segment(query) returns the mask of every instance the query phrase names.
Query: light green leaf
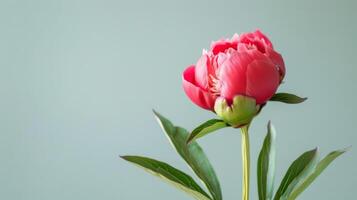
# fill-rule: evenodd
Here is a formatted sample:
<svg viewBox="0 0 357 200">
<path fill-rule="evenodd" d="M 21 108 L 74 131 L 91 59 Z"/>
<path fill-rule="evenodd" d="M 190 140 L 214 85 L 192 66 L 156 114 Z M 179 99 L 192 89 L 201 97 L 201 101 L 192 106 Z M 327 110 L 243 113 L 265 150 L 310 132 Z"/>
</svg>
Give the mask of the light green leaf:
<svg viewBox="0 0 357 200">
<path fill-rule="evenodd" d="M 277 93 L 268 101 L 277 101 L 290 104 L 296 104 L 304 102 L 304 101 L 308 99 L 307 98 L 303 98 L 293 94 L 287 93 Z"/>
<path fill-rule="evenodd" d="M 149 158 L 145 157 L 137 156 L 122 156 L 120 157 L 142 168 L 152 174 L 166 181 L 179 189 L 180 189 L 193 197 L 198 200 L 210 200 L 210 198 L 206 192 L 188 175 L 181 171 L 163 162 Z"/>
<path fill-rule="evenodd" d="M 164 131 L 168 137 L 169 141 L 171 142 L 173 146 L 180 155 L 192 169 L 195 173 L 202 181 L 206 186 L 210 192 L 214 200 L 222 200 L 222 195 L 220 185 L 218 179 L 214 170 L 207 157 L 200 146 L 196 142 L 192 142 L 189 144 L 186 143 L 189 133 L 184 128 L 174 126 L 170 121 L 158 113 L 154 111 L 156 117 L 159 123 Z"/>
<path fill-rule="evenodd" d="M 328 167 L 330 163 L 331 163 L 338 157 L 347 151 L 347 149 L 343 149 L 341 150 L 337 150 L 330 153 L 323 159 L 318 163 L 313 173 L 308 176 L 300 185 L 293 190 L 288 199 L 289 200 L 295 200 L 311 183 Z"/>
<path fill-rule="evenodd" d="M 292 163 L 284 177 L 280 185 L 278 190 L 275 195 L 274 200 L 287 200 L 292 191 L 295 187 L 300 185 L 304 180 L 304 179 L 312 173 L 316 166 L 317 162 L 318 152 L 317 148 L 312 150 L 311 150 L 304 153 Z"/>
<path fill-rule="evenodd" d="M 224 122 L 223 120 L 217 119 L 213 119 L 209 120 L 199 126 L 192 131 L 187 140 L 187 143 L 189 143 L 207 134 L 222 128 L 229 126 L 229 125 Z"/>
<path fill-rule="evenodd" d="M 275 174 L 275 136 L 276 134 L 274 126 L 269 122 L 268 125 L 268 132 L 265 138 L 264 143 L 261 150 L 258 158 L 257 171 L 259 200 L 271 200 L 273 195 L 274 184 Z"/>
</svg>

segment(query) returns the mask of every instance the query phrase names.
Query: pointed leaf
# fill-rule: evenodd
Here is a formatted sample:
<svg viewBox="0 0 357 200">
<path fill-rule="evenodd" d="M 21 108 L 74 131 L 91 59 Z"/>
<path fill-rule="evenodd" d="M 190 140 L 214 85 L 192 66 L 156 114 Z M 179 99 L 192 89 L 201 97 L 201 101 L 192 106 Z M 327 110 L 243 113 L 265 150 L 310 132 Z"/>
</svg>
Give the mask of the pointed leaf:
<svg viewBox="0 0 357 200">
<path fill-rule="evenodd" d="M 271 200 L 273 195 L 274 184 L 275 174 L 275 135 L 276 135 L 274 126 L 269 122 L 268 125 L 268 132 L 261 150 L 259 155 L 258 162 L 257 171 L 259 200 Z"/>
<path fill-rule="evenodd" d="M 211 119 L 202 124 L 193 130 L 191 134 L 190 134 L 188 138 L 187 143 L 189 143 L 207 134 L 222 128 L 229 126 L 229 125 L 224 122 L 223 120 L 217 119 Z"/>
<path fill-rule="evenodd" d="M 291 193 L 294 188 L 295 187 L 301 184 L 301 183 L 304 179 L 305 178 L 313 172 L 317 163 L 318 149 L 317 151 L 317 148 L 312 150 L 304 153 L 292 163 L 285 175 L 274 198 L 274 200 L 287 200 L 288 197 Z"/>
<path fill-rule="evenodd" d="M 347 149 L 343 149 L 341 150 L 337 150 L 330 153 L 323 159 L 318 163 L 313 173 L 308 176 L 302 183 L 302 184 L 295 188 L 292 192 L 288 199 L 289 200 L 295 200 L 311 183 L 328 167 L 330 163 L 331 163 L 338 157 L 347 151 Z"/>
<path fill-rule="evenodd" d="M 210 198 L 206 192 L 188 175 L 181 171 L 163 162 L 149 158 L 145 157 L 137 156 L 122 156 L 123 159 L 128 161 L 142 168 L 152 174 L 166 181 L 181 190 L 192 196 L 198 200 L 210 200 Z"/>
<path fill-rule="evenodd" d="M 277 101 L 290 104 L 296 104 L 304 102 L 304 101 L 308 99 L 307 98 L 303 98 L 293 94 L 287 93 L 277 93 L 268 101 Z"/>
<path fill-rule="evenodd" d="M 220 185 L 218 179 L 214 170 L 207 157 L 200 146 L 196 142 L 192 142 L 189 144 L 186 143 L 189 133 L 184 128 L 174 126 L 170 121 L 158 113 L 154 111 L 156 117 L 158 121 L 168 138 L 176 150 L 180 155 L 192 169 L 194 172 L 202 181 L 206 186 L 210 192 L 214 200 L 222 200 L 222 195 Z"/>
</svg>

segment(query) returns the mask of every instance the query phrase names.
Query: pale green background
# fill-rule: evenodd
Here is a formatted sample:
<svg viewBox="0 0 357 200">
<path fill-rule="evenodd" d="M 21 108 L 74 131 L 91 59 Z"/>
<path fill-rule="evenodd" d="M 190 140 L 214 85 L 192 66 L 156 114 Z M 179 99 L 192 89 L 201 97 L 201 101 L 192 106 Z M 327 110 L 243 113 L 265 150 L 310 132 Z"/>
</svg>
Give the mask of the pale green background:
<svg viewBox="0 0 357 200">
<path fill-rule="evenodd" d="M 181 88 L 181 73 L 188 64 L 195 63 L 203 48 L 208 48 L 212 40 L 259 28 L 269 36 L 286 61 L 287 73 L 285 83 L 278 91 L 286 91 L 310 97 L 306 103 L 299 105 L 288 105 L 270 102 L 259 117 L 255 120 L 251 130 L 252 162 L 252 200 L 257 200 L 255 168 L 258 151 L 262 142 L 268 120 L 272 120 L 278 131 L 277 148 L 278 182 L 293 159 L 301 153 L 318 145 L 324 154 L 334 149 L 356 144 L 357 134 L 356 129 L 357 93 L 356 78 L 357 26 L 356 1 L 313 1 L 309 0 L 291 1 L 206 1 L 179 0 L 133 1 L 113 0 L 81 1 L 77 0 L 59 1 L 1 0 L 0 5 L 0 113 L 0 200 L 113 200 L 159 199 L 182 200 L 191 198 L 118 158 L 118 154 L 142 154 L 165 161 L 190 173 L 186 166 L 171 148 L 152 115 L 151 109 L 155 108 L 178 124 L 191 129 L 197 124 L 215 116 L 194 106 L 186 97 Z M 225 200 L 241 199 L 241 185 L 240 136 L 238 130 L 227 129 L 200 140 L 220 178 Z M 351 200 L 356 198 L 357 167 L 356 146 L 351 151 L 336 161 L 300 198 L 306 200 Z"/>
</svg>

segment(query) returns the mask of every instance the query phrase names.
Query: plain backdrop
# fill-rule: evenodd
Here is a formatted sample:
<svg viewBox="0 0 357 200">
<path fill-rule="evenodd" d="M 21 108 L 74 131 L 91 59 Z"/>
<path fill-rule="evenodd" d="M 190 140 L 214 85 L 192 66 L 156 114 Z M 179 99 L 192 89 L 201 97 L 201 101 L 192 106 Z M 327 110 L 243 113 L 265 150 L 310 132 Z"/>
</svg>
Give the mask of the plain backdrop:
<svg viewBox="0 0 357 200">
<path fill-rule="evenodd" d="M 357 157 L 355 148 L 357 137 L 356 127 L 357 95 L 356 77 L 357 27 L 356 1 L 308 0 L 293 1 L 279 0 L 271 1 L 233 0 L 229 1 L 189 0 L 172 1 L 168 0 L 96 0 L 57 0 L 0 0 L 0 200 L 122 200 L 159 199 L 182 200 L 190 197 L 143 171 L 118 158 L 119 155 L 128 154 L 146 155 L 169 163 L 192 175 L 192 173 L 171 147 L 154 118 L 151 109 L 156 109 L 175 123 L 190 130 L 203 121 L 214 117 L 212 113 L 200 109 L 192 104 L 185 95 L 181 86 L 181 74 L 185 67 L 196 62 L 203 48 L 208 48 L 212 40 L 229 37 L 236 33 L 252 31 L 259 28 L 270 37 L 275 47 L 284 57 L 287 69 L 286 79 L 279 91 L 289 92 L 310 98 L 304 104 L 288 105 L 280 103 L 269 103 L 254 121 L 251 130 L 252 176 L 251 190 L 252 200 L 257 200 L 256 181 L 256 159 L 266 131 L 266 124 L 270 119 L 277 128 L 277 185 L 292 161 L 304 151 L 319 146 L 322 156 L 332 150 L 352 145 L 352 149 L 333 163 L 299 199 L 316 200 L 355 199 Z M 241 159 L 239 130 L 225 129 L 199 140 L 213 164 L 220 179 L 225 200 L 241 199 Z"/>
</svg>

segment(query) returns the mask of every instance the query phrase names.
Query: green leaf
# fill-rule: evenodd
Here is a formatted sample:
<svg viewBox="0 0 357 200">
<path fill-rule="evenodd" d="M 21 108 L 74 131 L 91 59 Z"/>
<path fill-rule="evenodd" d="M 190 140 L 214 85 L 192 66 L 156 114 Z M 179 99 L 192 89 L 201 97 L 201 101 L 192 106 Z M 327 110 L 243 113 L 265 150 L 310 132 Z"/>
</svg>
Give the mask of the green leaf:
<svg viewBox="0 0 357 200">
<path fill-rule="evenodd" d="M 304 179 L 312 173 L 317 163 L 318 152 L 317 148 L 312 150 L 311 150 L 304 153 L 292 163 L 284 177 L 274 198 L 274 200 L 287 200 L 292 191 L 295 187 L 300 185 L 304 180 Z"/>
<path fill-rule="evenodd" d="M 168 137 L 169 141 L 171 142 L 173 146 L 180 155 L 192 169 L 195 173 L 202 181 L 206 186 L 210 192 L 214 200 L 222 200 L 222 195 L 220 185 L 218 179 L 214 170 L 207 157 L 200 146 L 196 142 L 192 142 L 188 145 L 186 142 L 189 135 L 189 132 L 182 128 L 174 126 L 170 121 L 158 113 L 154 111 L 156 117 L 159 123 L 164 131 Z"/>
<path fill-rule="evenodd" d="M 199 126 L 192 131 L 187 140 L 187 143 L 189 143 L 212 132 L 225 127 L 230 126 L 223 121 L 224 120 L 216 119 L 212 119 L 210 120 L 209 120 Z"/>
<path fill-rule="evenodd" d="M 266 136 L 261 150 L 258 158 L 257 171 L 259 200 L 271 200 L 273 195 L 274 184 L 275 174 L 275 136 L 276 134 L 274 126 L 269 122 L 268 125 L 268 132 Z"/>
<path fill-rule="evenodd" d="M 120 156 L 125 160 L 130 162 L 142 168 L 152 174 L 166 181 L 181 190 L 192 196 L 198 200 L 209 200 L 211 199 L 208 195 L 190 176 L 179 170 L 163 162 L 149 158 L 145 157 L 137 156 Z"/>
<path fill-rule="evenodd" d="M 277 93 L 268 101 L 277 101 L 290 104 L 296 104 L 304 102 L 304 101 L 308 99 L 307 98 L 303 98 L 293 94 L 287 93 Z"/>
<path fill-rule="evenodd" d="M 338 157 L 347 151 L 349 149 L 343 149 L 341 150 L 337 150 L 330 153 L 323 159 L 318 163 L 313 173 L 308 176 L 300 185 L 293 190 L 288 199 L 289 200 L 295 200 L 311 183 L 328 167 L 330 163 L 331 163 Z"/>
</svg>

